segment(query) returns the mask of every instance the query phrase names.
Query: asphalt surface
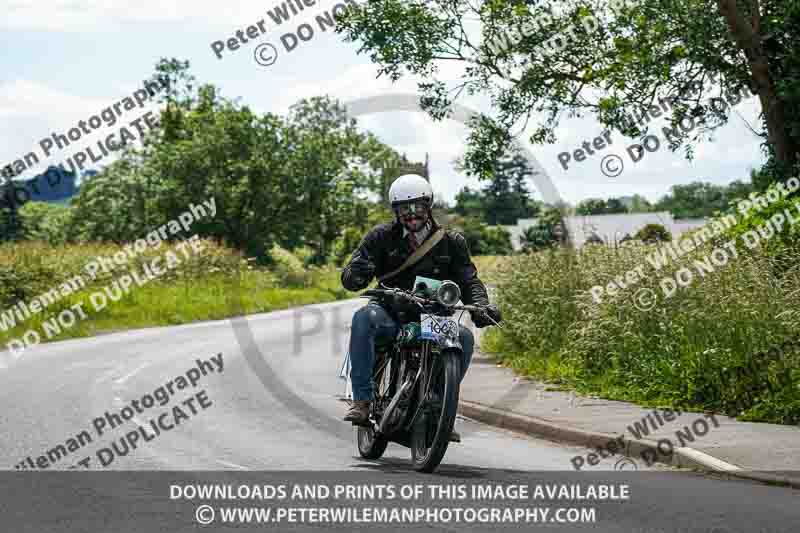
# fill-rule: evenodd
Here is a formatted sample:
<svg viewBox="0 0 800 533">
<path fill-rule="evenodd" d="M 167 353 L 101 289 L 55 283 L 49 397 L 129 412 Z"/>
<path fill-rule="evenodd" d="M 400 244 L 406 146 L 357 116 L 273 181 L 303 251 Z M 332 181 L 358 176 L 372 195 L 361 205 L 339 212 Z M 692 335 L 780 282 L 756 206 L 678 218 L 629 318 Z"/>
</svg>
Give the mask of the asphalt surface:
<svg viewBox="0 0 800 533">
<path fill-rule="evenodd" d="M 663 468 L 650 472 L 615 471 L 613 460 L 599 465 L 591 474 L 571 471 L 570 458 L 589 451 L 496 429 L 461 418 L 457 425 L 465 441 L 451 446 L 435 475 L 421 475 L 411 471 L 409 450 L 392 444 L 381 461 L 366 461 L 357 455 L 352 428 L 339 420 L 347 406 L 339 400 L 345 383 L 337 378 L 347 338 L 346 324 L 359 302 L 348 301 L 301 311 L 287 311 L 250 317 L 244 322 L 265 366 L 256 369 L 229 321 L 135 331 L 43 345 L 24 353 L 18 360 L 0 352 L 0 467 L 9 470 L 31 469 L 43 455 L 49 471 L 88 466 L 91 471 L 170 471 L 173 478 L 234 479 L 248 471 L 284 471 L 284 480 L 296 475 L 332 479 L 363 475 L 396 483 L 496 482 L 500 483 L 609 482 L 630 484 L 631 500 L 602 507 L 594 526 L 555 524 L 557 530 L 625 531 L 786 532 L 800 530 L 800 494 L 793 490 Z M 192 531 L 199 526 L 173 512 L 166 523 L 160 511 L 171 512 L 174 506 L 161 491 L 149 492 L 154 480 L 116 472 L 125 487 L 106 503 L 104 530 L 127 531 Z M 9 500 L 0 505 L 0 515 L 18 531 L 93 531 L 97 514 L 84 512 L 94 492 L 53 488 L 75 473 L 38 489 L 58 491 L 58 513 L 46 506 L 23 512 Z M 0 474 L 8 494 L 22 499 L 32 487 L 22 472 Z M 430 523 L 425 528 L 436 530 L 501 530 L 508 525 Z M 413 526 L 347 524 L 333 527 L 337 532 L 358 529 L 407 530 Z M 113 429 L 107 424 L 135 400 L 141 413 L 129 408 L 132 419 Z M 164 405 L 144 406 L 160 387 L 170 395 Z M 134 450 L 120 442 L 140 425 L 150 429 L 137 435 Z M 67 451 L 50 458 L 46 455 L 61 443 Z M 291 530 L 324 526 L 291 524 Z M 98 435 L 98 417 L 106 422 L 102 435 Z"/>
</svg>

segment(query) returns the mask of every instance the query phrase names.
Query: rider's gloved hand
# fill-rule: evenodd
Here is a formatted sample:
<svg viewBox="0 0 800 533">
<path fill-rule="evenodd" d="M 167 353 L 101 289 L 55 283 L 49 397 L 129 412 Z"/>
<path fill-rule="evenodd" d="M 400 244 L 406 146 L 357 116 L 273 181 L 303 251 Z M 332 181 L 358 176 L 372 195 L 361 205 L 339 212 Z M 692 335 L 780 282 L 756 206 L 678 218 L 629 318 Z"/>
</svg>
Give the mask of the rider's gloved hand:
<svg viewBox="0 0 800 533">
<path fill-rule="evenodd" d="M 478 313 L 471 313 L 472 320 L 477 328 L 482 328 L 502 322 L 502 316 L 498 306 L 491 304 L 485 308 L 484 312 Z"/>
<path fill-rule="evenodd" d="M 374 276 L 376 267 L 371 261 L 364 259 L 360 259 L 353 262 L 350 266 L 351 275 L 354 283 L 359 286 L 366 287 Z"/>
</svg>

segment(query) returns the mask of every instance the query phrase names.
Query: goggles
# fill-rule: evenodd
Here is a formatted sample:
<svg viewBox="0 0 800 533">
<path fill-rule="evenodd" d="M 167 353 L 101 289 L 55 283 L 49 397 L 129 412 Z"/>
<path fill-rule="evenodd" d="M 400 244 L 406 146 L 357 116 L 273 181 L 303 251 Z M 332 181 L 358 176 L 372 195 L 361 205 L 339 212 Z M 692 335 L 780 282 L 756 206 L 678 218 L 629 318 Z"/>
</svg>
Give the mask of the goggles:
<svg viewBox="0 0 800 533">
<path fill-rule="evenodd" d="M 422 214 L 426 213 L 429 205 L 427 200 L 420 200 L 418 201 L 405 203 L 397 205 L 394 208 L 399 216 L 405 216 L 411 214 Z"/>
</svg>

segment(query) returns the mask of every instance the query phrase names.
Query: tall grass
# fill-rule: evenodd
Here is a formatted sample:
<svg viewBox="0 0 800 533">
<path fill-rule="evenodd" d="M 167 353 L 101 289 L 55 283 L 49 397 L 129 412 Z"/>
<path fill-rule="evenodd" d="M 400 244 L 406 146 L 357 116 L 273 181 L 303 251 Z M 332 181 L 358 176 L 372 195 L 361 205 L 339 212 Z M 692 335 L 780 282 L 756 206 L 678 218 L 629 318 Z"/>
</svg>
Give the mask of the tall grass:
<svg viewBox="0 0 800 533">
<path fill-rule="evenodd" d="M 347 292 L 340 286 L 338 272 L 332 268 L 306 268 L 291 261 L 276 271 L 257 268 L 238 252 L 210 241 L 201 241 L 203 251 L 184 254 L 174 245 L 148 250 L 112 272 L 101 272 L 94 281 L 86 274 L 85 265 L 100 255 L 108 257 L 122 250 L 121 246 L 104 244 L 68 245 L 55 247 L 33 242 L 0 245 L 0 313 L 21 301 L 26 302 L 79 274 L 87 283 L 86 287 L 65 297 L 12 329 L 0 332 L 0 351 L 4 350 L 8 342 L 34 328 L 45 341 L 88 336 L 103 332 L 141 327 L 174 325 L 203 320 L 223 319 L 237 315 L 271 311 L 301 305 L 331 301 L 347 297 Z M 175 269 L 140 287 L 134 284 L 129 292 L 100 311 L 95 311 L 88 298 L 130 271 L 142 272 L 142 266 L 157 256 L 164 257 L 167 252 L 175 253 L 181 262 Z M 43 324 L 75 304 L 81 304 L 88 317 L 51 338 L 44 336 Z"/>
<path fill-rule="evenodd" d="M 639 244 L 615 249 L 591 245 L 579 251 L 559 250 L 515 257 L 503 270 L 497 296 L 506 318 L 504 331 L 489 334 L 484 349 L 498 353 L 499 358 L 521 372 L 612 398 L 666 406 L 707 409 L 752 420 L 786 423 L 800 423 L 800 314 L 800 248 L 783 253 L 780 269 L 772 255 L 746 252 L 702 278 L 694 261 L 703 259 L 713 248 L 710 244 L 666 265 L 660 272 L 655 272 L 645 259 L 656 247 Z M 646 277 L 633 286 L 612 295 L 605 292 L 597 303 L 588 289 L 608 282 L 641 264 Z M 682 267 L 694 272 L 695 281 L 667 298 L 658 283 L 665 277 L 673 276 Z M 633 298 L 644 290 L 654 297 L 636 305 Z M 791 253 L 794 267 L 786 270 L 787 253 Z"/>
</svg>

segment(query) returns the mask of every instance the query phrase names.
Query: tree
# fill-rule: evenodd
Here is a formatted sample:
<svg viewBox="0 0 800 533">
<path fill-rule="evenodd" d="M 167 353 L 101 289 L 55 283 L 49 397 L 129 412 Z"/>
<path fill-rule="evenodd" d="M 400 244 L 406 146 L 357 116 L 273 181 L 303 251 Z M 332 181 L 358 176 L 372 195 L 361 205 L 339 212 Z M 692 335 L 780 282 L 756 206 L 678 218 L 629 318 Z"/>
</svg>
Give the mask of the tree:
<svg viewBox="0 0 800 533">
<path fill-rule="evenodd" d="M 503 228 L 499 227 L 491 227 L 479 219 L 472 217 L 459 217 L 451 221 L 450 226 L 457 230 L 462 232 L 467 242 L 469 248 L 472 255 L 509 255 L 514 252 L 509 232 Z"/>
<path fill-rule="evenodd" d="M 289 172 L 300 181 L 299 200 L 303 210 L 296 212 L 292 227 L 296 242 L 287 243 L 292 247 L 304 244 L 315 250 L 314 263 L 323 263 L 329 255 L 331 245 L 344 227 L 356 224 L 367 216 L 367 205 L 359 193 L 367 189 L 362 185 L 365 175 L 354 162 L 374 163 L 374 153 L 361 154 L 365 143 L 364 136 L 357 130 L 355 120 L 348 117 L 345 107 L 325 96 L 302 100 L 292 107 L 287 125 L 292 133 L 292 144 L 295 148 L 290 151 Z M 383 147 L 375 147 L 380 152 Z"/>
<path fill-rule="evenodd" d="M 455 198 L 456 203 L 454 211 L 463 217 L 478 217 L 483 219 L 485 215 L 485 201 L 480 190 L 474 191 L 467 186 L 464 186 Z"/>
<path fill-rule="evenodd" d="M 516 223 L 516 208 L 511 189 L 511 183 L 509 175 L 499 169 L 496 169 L 483 191 L 485 198 L 485 218 L 487 223 L 492 226 L 500 224 L 507 225 L 511 225 Z"/>
<path fill-rule="evenodd" d="M 676 185 L 671 188 L 669 193 L 660 199 L 655 206 L 656 210 L 669 211 L 676 218 L 700 218 L 711 217 L 717 212 L 722 212 L 727 210 L 731 204 L 742 198 L 746 197 L 753 189 L 753 187 L 737 180 L 726 186 L 715 185 L 711 183 L 698 181 L 683 185 Z"/>
<path fill-rule="evenodd" d="M 189 204 L 198 204 L 214 198 L 217 215 L 195 220 L 190 231 L 225 242 L 264 262 L 270 261 L 270 252 L 276 244 L 292 250 L 302 247 L 313 249 L 309 262 L 322 263 L 332 255 L 332 245 L 346 226 L 360 227 L 368 219 L 371 205 L 367 196 L 381 192 L 382 182 L 375 176 L 404 158 L 370 135 L 360 132 L 341 104 L 328 98 L 312 98 L 296 103 L 287 117 L 270 114 L 259 115 L 247 107 L 222 97 L 215 86 L 206 84 L 197 87 L 185 61 L 161 60 L 155 76 L 170 80 L 159 128 L 146 138 L 142 150 L 128 150 L 120 160 L 86 180 L 74 202 L 74 233 L 77 239 L 129 241 L 140 237 L 186 211 Z"/>
<path fill-rule="evenodd" d="M 606 200 L 605 213 L 608 214 L 621 214 L 628 213 L 628 209 L 620 199 L 614 198 L 610 198 Z"/>
<path fill-rule="evenodd" d="M 648 224 L 638 231 L 634 237 L 636 239 L 648 243 L 666 242 L 672 240 L 672 236 L 664 226 L 659 224 Z"/>
<path fill-rule="evenodd" d="M 71 207 L 63 205 L 41 202 L 29 202 L 20 208 L 19 213 L 21 224 L 21 238 L 28 240 L 34 240 L 43 241 L 55 246 L 67 242 L 69 237 L 72 213 Z"/>
<path fill-rule="evenodd" d="M 511 157 L 502 158 L 496 165 L 496 175 L 509 184 L 508 189 L 503 189 L 503 195 L 492 199 L 495 203 L 494 207 L 497 212 L 497 224 L 512 225 L 516 224 L 518 219 L 535 217 L 539 211 L 538 205 L 531 199 L 531 195 L 527 185 L 528 178 L 534 175 L 534 171 L 529 168 L 527 160 L 518 153 L 512 153 Z M 489 223 L 493 224 L 490 218 Z"/>
<path fill-rule="evenodd" d="M 651 212 L 653 208 L 652 204 L 645 198 L 639 194 L 635 194 L 631 199 L 629 208 L 629 212 L 634 213 L 642 213 Z"/>
<path fill-rule="evenodd" d="M 148 213 L 154 213 L 154 196 L 148 190 L 148 183 L 146 178 L 133 155 L 129 153 L 113 163 L 97 174 L 83 178 L 78 194 L 71 199 L 72 213 L 70 218 L 71 223 L 66 236 L 68 240 L 93 241 L 131 242 L 145 235 L 154 228 L 150 223 L 155 223 L 155 227 L 169 220 L 164 217 L 148 217 Z M 184 211 L 187 204 L 183 204 Z"/>
<path fill-rule="evenodd" d="M 18 203 L 14 197 L 13 183 L 10 180 L 4 184 L 0 185 L 0 242 L 14 240 L 20 237 L 21 225 L 19 220 Z"/>
<path fill-rule="evenodd" d="M 550 2 L 439 0 L 372 0 L 348 11 L 336 29 L 377 62 L 379 74 L 397 80 L 407 73 L 420 76 L 421 103 L 435 119 L 445 116 L 461 94 L 487 93 L 494 106 L 493 115 L 474 118 L 465 163 L 475 174 L 490 175 L 493 163 L 510 143 L 512 125 L 532 121 L 532 143 L 554 142 L 560 116 L 593 113 L 604 126 L 638 137 L 645 133 L 628 119 L 626 111 L 652 109 L 660 99 L 671 98 L 670 124 L 674 129 L 682 119 L 698 126 L 692 136 L 678 136 L 671 148 L 684 145 L 690 158 L 693 143 L 728 121 L 730 108 L 706 102 L 722 90 L 740 95 L 746 87 L 759 97 L 766 149 L 775 161 L 777 176 L 785 178 L 795 164 L 800 143 L 800 92 L 798 88 L 798 52 L 800 48 L 800 13 L 794 0 L 701 0 L 669 3 L 668 9 L 662 0 L 600 0 L 589 5 L 581 0 Z M 453 69 L 438 69 L 442 63 L 464 63 L 460 83 L 451 91 L 439 74 Z M 480 22 L 480 45 L 476 40 L 475 21 Z"/>
<path fill-rule="evenodd" d="M 523 251 L 536 251 L 554 246 L 564 241 L 566 236 L 563 221 L 560 210 L 556 208 L 547 208 L 541 215 L 533 226 L 526 228 L 520 238 Z"/>
<path fill-rule="evenodd" d="M 455 210 L 460 215 L 481 218 L 490 225 L 515 225 L 520 218 L 533 218 L 539 213 L 539 204 L 532 200 L 526 181 L 533 173 L 524 157 L 514 152 L 496 161 L 491 174 L 484 178 L 485 184 L 481 190 L 473 190 L 466 186 L 457 194 Z M 457 160 L 456 165 L 457 170 L 464 170 L 462 162 Z"/>
<path fill-rule="evenodd" d="M 594 215 L 614 214 L 627 213 L 628 209 L 620 199 L 614 198 L 610 198 L 606 200 L 598 199 L 588 199 L 580 202 L 576 208 L 576 214 L 585 216 Z"/>
<path fill-rule="evenodd" d="M 576 207 L 576 214 L 584 216 L 605 214 L 606 209 L 606 204 L 604 200 L 600 199 L 588 199 L 579 203 Z"/>
</svg>

